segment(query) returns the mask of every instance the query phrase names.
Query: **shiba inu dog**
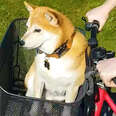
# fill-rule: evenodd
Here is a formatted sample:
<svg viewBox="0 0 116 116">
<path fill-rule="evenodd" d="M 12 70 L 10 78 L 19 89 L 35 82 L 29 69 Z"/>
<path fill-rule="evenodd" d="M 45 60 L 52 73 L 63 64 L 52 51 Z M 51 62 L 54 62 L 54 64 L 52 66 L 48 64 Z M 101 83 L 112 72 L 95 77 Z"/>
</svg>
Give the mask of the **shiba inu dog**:
<svg viewBox="0 0 116 116">
<path fill-rule="evenodd" d="M 29 3 L 25 2 L 24 2 L 26 7 L 29 11 L 30 15 L 27 22 L 27 27 L 28 27 L 27 31 L 24 35 L 21 40 L 22 46 L 28 49 L 36 49 L 37 53 L 34 61 L 25 77 L 25 84 L 27 88 L 27 92 L 26 95 L 32 97 L 41 98 L 43 94 L 45 88 L 45 99 L 50 100 L 65 101 L 66 103 L 70 103 L 75 101 L 80 85 L 82 85 L 84 81 L 84 74 L 86 65 L 85 60 L 85 50 L 89 48 L 84 36 L 79 32 L 75 31 L 74 27 L 69 19 L 61 13 L 53 9 L 46 7 L 30 5 Z"/>
</svg>

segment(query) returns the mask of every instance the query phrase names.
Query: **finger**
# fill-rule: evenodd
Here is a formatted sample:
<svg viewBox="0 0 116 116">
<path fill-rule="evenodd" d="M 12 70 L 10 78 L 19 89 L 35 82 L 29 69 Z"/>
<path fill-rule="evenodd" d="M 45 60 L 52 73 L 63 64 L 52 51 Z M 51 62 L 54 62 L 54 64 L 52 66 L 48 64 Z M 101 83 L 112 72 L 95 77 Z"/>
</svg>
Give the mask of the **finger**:
<svg viewBox="0 0 116 116">
<path fill-rule="evenodd" d="M 98 62 L 96 67 L 97 69 L 101 69 L 104 68 L 104 64 L 109 61 L 106 60 L 108 59 L 103 59 L 105 60 L 102 60 Z"/>
<path fill-rule="evenodd" d="M 112 81 L 108 81 L 104 82 L 107 87 L 116 87 L 116 84 Z"/>
<path fill-rule="evenodd" d="M 88 14 L 89 14 L 87 11 L 86 16 L 88 19 Z"/>
<path fill-rule="evenodd" d="M 100 23 L 99 30 L 100 31 L 101 31 L 105 23 L 106 22 L 100 21 L 102 22 L 98 22 Z"/>
<path fill-rule="evenodd" d="M 102 27 L 100 26 L 98 30 L 99 32 L 102 31 Z"/>
<path fill-rule="evenodd" d="M 86 13 L 86 16 L 88 20 L 88 22 L 93 22 L 93 18 L 91 18 L 90 14 L 88 13 L 90 12 Z"/>
</svg>

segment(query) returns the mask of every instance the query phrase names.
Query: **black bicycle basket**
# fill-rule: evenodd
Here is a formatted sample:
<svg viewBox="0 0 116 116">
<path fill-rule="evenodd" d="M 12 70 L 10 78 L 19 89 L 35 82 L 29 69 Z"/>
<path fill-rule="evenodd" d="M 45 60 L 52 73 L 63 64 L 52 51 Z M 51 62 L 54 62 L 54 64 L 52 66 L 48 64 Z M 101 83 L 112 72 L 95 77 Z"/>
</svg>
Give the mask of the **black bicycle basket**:
<svg viewBox="0 0 116 116">
<path fill-rule="evenodd" d="M 0 47 L 0 116 L 76 116 L 80 115 L 81 110 L 81 101 L 83 100 L 78 100 L 78 96 L 77 99 L 74 103 L 69 104 L 53 101 L 49 101 L 35 98 L 27 97 L 25 95 L 26 90 L 24 86 L 24 79 L 25 75 L 29 68 L 33 60 L 35 53 L 35 51 L 33 50 L 28 51 L 21 47 L 19 47 L 19 40 L 22 36 L 26 30 L 26 19 L 15 19 L 10 25 L 4 37 Z"/>
</svg>

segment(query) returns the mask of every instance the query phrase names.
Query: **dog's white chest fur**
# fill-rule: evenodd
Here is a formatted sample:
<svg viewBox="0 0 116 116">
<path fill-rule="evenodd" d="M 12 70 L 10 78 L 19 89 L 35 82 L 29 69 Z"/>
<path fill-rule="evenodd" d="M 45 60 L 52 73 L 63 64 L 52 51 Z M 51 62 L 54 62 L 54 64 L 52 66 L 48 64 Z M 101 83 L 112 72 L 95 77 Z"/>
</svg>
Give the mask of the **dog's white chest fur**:
<svg viewBox="0 0 116 116">
<path fill-rule="evenodd" d="M 47 93 L 46 97 L 50 97 L 46 99 L 51 99 L 54 100 L 52 99 L 56 100 L 54 99 L 64 100 L 64 99 L 66 92 L 67 88 L 71 86 L 71 85 L 79 75 L 76 69 L 75 71 L 70 69 L 72 63 L 71 59 L 65 59 L 65 60 L 61 58 L 57 59 L 58 58 L 47 58 L 45 54 L 43 53 L 44 54 L 39 54 L 35 57 L 36 67 L 37 71 L 36 69 L 36 77 L 37 75 L 40 81 L 41 78 L 41 81 L 45 83 L 45 88 L 47 89 Z M 49 64 L 49 70 L 46 66 L 45 68 L 45 61 L 47 60 Z"/>
</svg>

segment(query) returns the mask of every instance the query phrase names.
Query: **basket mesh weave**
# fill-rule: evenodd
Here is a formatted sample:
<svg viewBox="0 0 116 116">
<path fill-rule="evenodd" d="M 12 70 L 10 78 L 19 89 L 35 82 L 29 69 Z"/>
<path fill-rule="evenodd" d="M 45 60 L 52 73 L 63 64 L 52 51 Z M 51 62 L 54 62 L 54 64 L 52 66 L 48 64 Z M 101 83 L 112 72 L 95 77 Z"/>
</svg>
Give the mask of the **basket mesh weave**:
<svg viewBox="0 0 116 116">
<path fill-rule="evenodd" d="M 68 105 L 70 104 L 63 104 L 55 102 L 48 101 L 35 99 L 24 97 L 19 96 L 6 93 L 4 90 L 0 89 L 0 110 L 1 108 L 0 113 L 1 115 L 0 116 L 78 116 L 79 112 L 79 103 L 76 103 L 72 105 L 73 104 Z"/>
</svg>

